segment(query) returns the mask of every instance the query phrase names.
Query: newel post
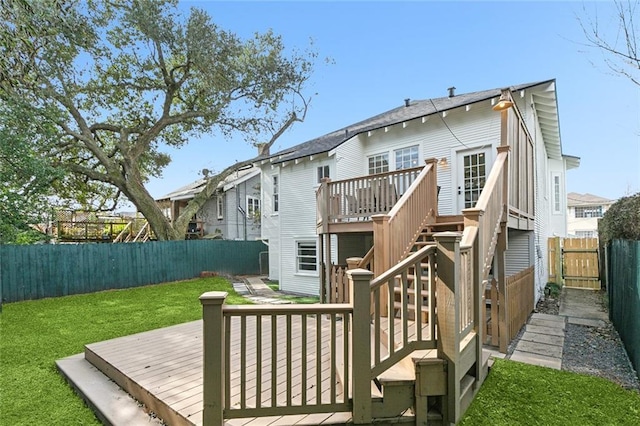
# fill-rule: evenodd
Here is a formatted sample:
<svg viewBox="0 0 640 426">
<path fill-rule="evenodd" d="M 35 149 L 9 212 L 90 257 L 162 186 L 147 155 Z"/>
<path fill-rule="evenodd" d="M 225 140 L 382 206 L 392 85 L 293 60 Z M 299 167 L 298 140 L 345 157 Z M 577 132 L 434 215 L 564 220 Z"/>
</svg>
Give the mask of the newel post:
<svg viewBox="0 0 640 426">
<path fill-rule="evenodd" d="M 386 271 L 391 267 L 390 238 L 389 221 L 390 217 L 387 215 L 375 215 L 370 218 L 373 220 L 373 237 L 375 250 L 374 251 L 374 272 L 377 277 Z M 388 313 L 387 298 L 383 296 L 388 294 L 387 288 L 387 284 L 384 284 L 380 292 L 380 302 L 381 316 L 387 316 Z"/>
<path fill-rule="evenodd" d="M 199 299 L 203 308 L 203 346 L 204 350 L 203 359 L 203 425 L 222 425 L 224 421 L 224 380 L 225 374 L 224 369 L 225 361 L 223 304 L 228 294 L 227 292 L 208 292 L 201 295 Z"/>
<path fill-rule="evenodd" d="M 352 319 L 352 346 L 353 350 L 352 361 L 352 387 L 353 409 L 353 424 L 370 424 L 372 419 L 371 382 L 371 334 L 370 311 L 371 307 L 370 298 L 370 283 L 373 276 L 373 272 L 363 269 L 355 269 L 347 271 L 350 288 L 350 300 L 353 308 Z"/>
</svg>

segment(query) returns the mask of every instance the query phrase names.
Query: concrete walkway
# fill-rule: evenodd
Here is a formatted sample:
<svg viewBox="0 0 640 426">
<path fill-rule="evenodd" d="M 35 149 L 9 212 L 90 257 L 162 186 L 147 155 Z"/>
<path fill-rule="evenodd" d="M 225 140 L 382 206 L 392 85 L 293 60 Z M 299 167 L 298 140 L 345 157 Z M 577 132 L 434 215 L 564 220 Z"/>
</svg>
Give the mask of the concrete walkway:
<svg viewBox="0 0 640 426">
<path fill-rule="evenodd" d="M 291 301 L 280 299 L 278 294 L 263 282 L 263 277 L 257 276 L 252 276 L 250 277 L 245 277 L 243 282 L 237 282 L 233 283 L 234 290 L 240 295 L 241 295 L 257 304 L 272 304 L 276 305 L 287 304 L 291 304 Z"/>
<path fill-rule="evenodd" d="M 561 292 L 560 301 L 559 315 L 553 315 L 534 313 L 526 324 L 524 333 L 518 342 L 514 351 L 509 359 L 535 365 L 543 366 L 561 370 L 564 342 L 565 324 L 569 323 L 601 328 L 609 318 L 600 305 L 594 291 L 569 288 L 564 287 Z"/>
</svg>

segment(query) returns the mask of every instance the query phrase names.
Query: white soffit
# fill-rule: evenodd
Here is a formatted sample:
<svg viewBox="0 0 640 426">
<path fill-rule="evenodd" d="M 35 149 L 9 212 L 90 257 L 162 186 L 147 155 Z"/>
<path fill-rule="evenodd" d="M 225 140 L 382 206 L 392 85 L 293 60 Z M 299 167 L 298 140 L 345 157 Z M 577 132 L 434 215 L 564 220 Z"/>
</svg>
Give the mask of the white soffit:
<svg viewBox="0 0 640 426">
<path fill-rule="evenodd" d="M 532 96 L 544 143 L 549 157 L 555 159 L 562 159 L 562 152 L 560 136 L 560 132 L 555 88 L 552 84 L 547 92 L 534 92 Z"/>
</svg>

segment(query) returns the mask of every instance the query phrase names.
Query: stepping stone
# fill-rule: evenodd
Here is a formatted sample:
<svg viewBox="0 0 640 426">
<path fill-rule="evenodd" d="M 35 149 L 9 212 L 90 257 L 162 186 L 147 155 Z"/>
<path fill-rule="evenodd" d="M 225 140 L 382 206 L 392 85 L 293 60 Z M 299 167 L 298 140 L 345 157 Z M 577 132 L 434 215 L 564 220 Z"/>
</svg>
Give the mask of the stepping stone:
<svg viewBox="0 0 640 426">
<path fill-rule="evenodd" d="M 539 366 L 547 367 L 559 370 L 561 369 L 561 359 L 551 357 L 537 354 L 522 352 L 516 350 L 510 357 L 511 360 Z"/>
<path fill-rule="evenodd" d="M 531 318 L 528 324 L 538 326 L 555 328 L 563 330 L 565 329 L 565 323 L 564 318 L 561 322 L 553 320 L 554 321 L 544 319 L 536 318 Z"/>
<path fill-rule="evenodd" d="M 542 355 L 551 357 L 556 358 L 561 358 L 563 349 L 562 346 L 551 345 L 547 344 L 531 342 L 531 341 L 520 340 L 516 347 L 517 351 L 530 353 Z"/>
<path fill-rule="evenodd" d="M 564 337 L 564 330 L 559 328 L 542 326 L 527 324 L 525 330 L 531 332 L 541 334 L 545 334 L 559 336 Z"/>
<path fill-rule="evenodd" d="M 605 322 L 599 319 L 593 319 L 573 317 L 568 317 L 568 322 L 571 324 L 582 325 L 592 327 L 596 327 L 600 328 L 605 326 L 606 324 Z"/>
<path fill-rule="evenodd" d="M 562 347 L 564 343 L 564 337 L 560 336 L 546 334 L 542 334 L 525 331 L 522 336 L 520 340 L 531 341 L 529 342 L 539 343 L 558 346 Z"/>
<path fill-rule="evenodd" d="M 541 313 L 535 313 L 531 315 L 532 320 L 533 319 L 541 319 L 546 320 L 564 322 L 566 318 L 558 315 L 547 314 Z"/>
</svg>

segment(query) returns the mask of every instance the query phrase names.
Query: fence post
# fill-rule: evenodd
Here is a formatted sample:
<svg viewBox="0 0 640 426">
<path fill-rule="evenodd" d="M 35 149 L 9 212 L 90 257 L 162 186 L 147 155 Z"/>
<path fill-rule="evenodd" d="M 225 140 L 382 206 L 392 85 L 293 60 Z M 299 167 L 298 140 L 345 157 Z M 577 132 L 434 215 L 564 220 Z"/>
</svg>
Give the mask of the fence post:
<svg viewBox="0 0 640 426">
<path fill-rule="evenodd" d="M 203 425 L 222 425 L 224 421 L 224 381 L 225 373 L 224 369 L 225 361 L 223 304 L 227 296 L 228 292 L 209 292 L 202 294 L 199 298 L 203 308 L 203 346 L 204 350 L 203 359 Z"/>
<path fill-rule="evenodd" d="M 370 284 L 373 272 L 363 269 L 347 270 L 350 289 L 350 300 L 353 308 L 352 319 L 352 346 L 358 353 L 358 361 L 352 360 L 352 387 L 353 409 L 353 424 L 370 424 L 372 419 L 371 382 L 371 332 L 370 311 L 371 307 L 370 298 Z"/>
</svg>

